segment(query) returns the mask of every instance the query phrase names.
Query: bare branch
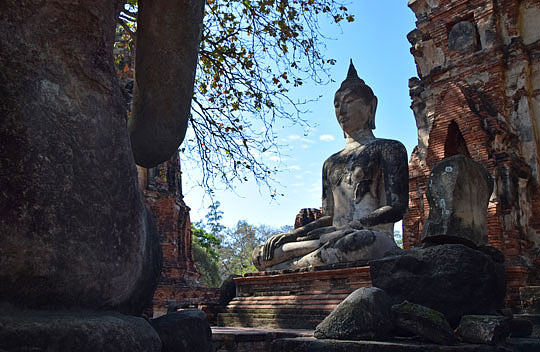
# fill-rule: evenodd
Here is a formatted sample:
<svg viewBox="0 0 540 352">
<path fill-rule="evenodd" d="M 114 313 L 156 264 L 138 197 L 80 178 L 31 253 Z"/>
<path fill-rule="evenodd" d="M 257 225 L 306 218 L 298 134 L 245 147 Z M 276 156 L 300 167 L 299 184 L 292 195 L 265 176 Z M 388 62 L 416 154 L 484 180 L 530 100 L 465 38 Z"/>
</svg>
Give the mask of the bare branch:
<svg viewBox="0 0 540 352">
<path fill-rule="evenodd" d="M 131 39 L 135 47 L 136 45 L 136 35 L 129 27 L 126 22 L 125 23 L 122 19 L 118 18 L 117 21 L 117 23 L 121 25 L 123 29 L 127 32 Z"/>
</svg>

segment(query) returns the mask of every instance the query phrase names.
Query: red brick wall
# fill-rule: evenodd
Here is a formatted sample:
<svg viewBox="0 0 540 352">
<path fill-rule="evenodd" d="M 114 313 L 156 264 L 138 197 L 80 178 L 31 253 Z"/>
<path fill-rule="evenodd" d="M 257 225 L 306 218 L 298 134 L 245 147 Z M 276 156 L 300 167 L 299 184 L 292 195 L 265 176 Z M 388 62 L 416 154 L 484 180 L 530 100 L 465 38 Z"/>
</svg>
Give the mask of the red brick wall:
<svg viewBox="0 0 540 352">
<path fill-rule="evenodd" d="M 217 304 L 219 297 L 219 291 L 215 289 L 209 289 L 201 286 L 199 282 L 200 275 L 195 266 L 192 253 L 192 234 L 189 214 L 190 208 L 184 203 L 181 190 L 181 174 L 178 156 L 174 155 L 170 160 L 151 169 L 138 168 L 139 174 L 139 182 L 144 194 L 146 204 L 153 216 L 158 229 L 163 255 L 163 263 L 161 275 L 153 300 L 153 312 L 154 316 L 165 314 L 170 303 L 179 307 L 192 306 L 198 306 L 204 304 Z"/>
</svg>

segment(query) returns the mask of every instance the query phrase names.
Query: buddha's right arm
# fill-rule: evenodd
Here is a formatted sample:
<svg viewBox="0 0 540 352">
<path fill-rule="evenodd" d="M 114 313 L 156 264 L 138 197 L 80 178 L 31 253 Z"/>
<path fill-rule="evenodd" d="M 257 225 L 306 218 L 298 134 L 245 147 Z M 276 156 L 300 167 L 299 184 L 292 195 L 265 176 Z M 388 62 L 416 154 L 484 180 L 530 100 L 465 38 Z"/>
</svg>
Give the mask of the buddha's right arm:
<svg viewBox="0 0 540 352">
<path fill-rule="evenodd" d="M 287 243 L 294 242 L 300 237 L 305 235 L 314 230 L 320 228 L 330 226 L 332 225 L 332 216 L 324 216 L 296 229 L 289 233 L 284 233 L 272 236 L 268 239 L 264 245 L 263 250 L 263 254 L 264 260 L 268 261 L 273 259 L 275 249 Z M 301 239 L 305 241 L 305 238 Z"/>
<path fill-rule="evenodd" d="M 323 166 L 322 179 L 322 210 L 324 215 L 327 216 L 333 217 L 334 211 L 334 202 L 332 190 L 330 183 L 329 170 L 332 163 L 330 158 L 325 161 Z"/>
</svg>

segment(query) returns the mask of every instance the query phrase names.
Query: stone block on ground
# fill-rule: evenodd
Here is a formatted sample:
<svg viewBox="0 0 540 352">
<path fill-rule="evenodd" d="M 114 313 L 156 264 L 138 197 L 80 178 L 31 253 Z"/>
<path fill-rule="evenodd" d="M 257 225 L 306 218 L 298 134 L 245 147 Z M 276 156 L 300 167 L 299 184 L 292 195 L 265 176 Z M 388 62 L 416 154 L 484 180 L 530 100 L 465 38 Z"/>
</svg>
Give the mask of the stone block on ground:
<svg viewBox="0 0 540 352">
<path fill-rule="evenodd" d="M 373 287 L 363 287 L 353 292 L 332 311 L 315 329 L 314 336 L 320 339 L 340 339 L 359 340 L 364 339 L 371 340 L 386 337 L 392 327 L 391 318 L 391 299 L 383 290 Z"/>
<path fill-rule="evenodd" d="M 533 329 L 533 323 L 529 320 L 524 318 L 514 317 L 509 321 L 510 327 L 510 336 L 513 337 L 519 337 L 517 338 L 528 337 L 532 335 Z"/>
<path fill-rule="evenodd" d="M 457 343 L 457 339 L 451 327 L 443 314 L 435 310 L 416 304 L 405 301 L 400 304 L 392 306 L 392 320 L 395 328 L 399 331 L 404 331 L 418 336 L 426 341 L 444 345 L 451 345 Z"/>
<path fill-rule="evenodd" d="M 157 332 L 163 344 L 162 352 L 212 352 L 212 332 L 210 326 L 206 320 L 206 316 L 203 311 L 196 309 L 187 309 L 167 314 L 158 318 L 151 320 L 150 323 Z"/>
<path fill-rule="evenodd" d="M 313 337 L 313 330 L 281 329 L 238 328 L 224 327 L 218 327 L 212 326 L 212 337 L 214 352 L 269 352 L 273 341 L 281 338 L 304 337 Z"/>
<path fill-rule="evenodd" d="M 112 312 L 95 313 L 79 312 L 21 311 L 0 312 L 0 350 L 8 352 L 23 351 L 41 352 L 52 351 L 75 352 L 161 352 L 161 342 L 159 336 L 145 319 Z"/>
<path fill-rule="evenodd" d="M 536 338 L 509 338 L 506 342 L 507 345 L 512 348 L 512 352 L 536 352 L 540 351 L 540 339 Z"/>
<path fill-rule="evenodd" d="M 531 322 L 532 326 L 532 330 L 531 337 L 540 339 L 540 314 L 520 314 L 515 316 L 516 317 L 525 319 Z"/>
<path fill-rule="evenodd" d="M 510 332 L 510 318 L 502 316 L 482 315 L 468 315 L 463 316 L 457 329 L 456 328 L 456 333 L 460 339 L 464 342 L 484 344 L 488 344 L 493 345 L 505 341 Z"/>
<path fill-rule="evenodd" d="M 399 304 L 405 300 L 434 309 L 444 314 L 452 327 L 456 327 L 459 323 L 461 316 L 475 314 L 496 314 L 496 310 L 503 307 L 506 287 L 505 282 L 504 264 L 494 261 L 492 256 L 460 244 L 447 244 L 433 246 L 426 248 L 417 248 L 406 250 L 400 255 L 387 257 L 371 262 L 371 277 L 373 286 L 383 289 L 392 299 L 393 304 Z"/>
<path fill-rule="evenodd" d="M 523 313 L 532 314 L 540 314 L 540 286 L 527 286 L 525 287 L 520 287 L 519 291 L 520 293 L 520 297 Z"/>
<path fill-rule="evenodd" d="M 377 341 L 345 341 L 328 339 L 324 340 L 306 337 L 300 338 L 292 338 L 278 339 L 273 342 L 271 352 L 370 352 L 514 352 L 511 348 L 504 346 L 498 346 L 471 344 L 461 344 L 454 346 L 446 346 L 434 344 L 403 342 Z"/>
</svg>

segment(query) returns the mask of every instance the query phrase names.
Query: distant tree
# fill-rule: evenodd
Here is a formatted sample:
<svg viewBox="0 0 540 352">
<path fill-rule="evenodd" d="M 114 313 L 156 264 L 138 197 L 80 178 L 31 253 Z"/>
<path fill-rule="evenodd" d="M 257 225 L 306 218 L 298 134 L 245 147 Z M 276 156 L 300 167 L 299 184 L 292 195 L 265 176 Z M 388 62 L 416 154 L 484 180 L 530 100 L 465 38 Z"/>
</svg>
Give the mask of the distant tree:
<svg viewBox="0 0 540 352">
<path fill-rule="evenodd" d="M 260 155 L 279 152 L 276 134 L 273 129 L 277 120 L 307 126 L 307 122 L 301 117 L 306 101 L 293 101 L 289 95 L 290 88 L 301 86 L 307 79 L 321 84 L 329 81 L 328 68 L 336 62 L 324 54 L 324 41 L 328 38 L 321 32 L 320 23 L 325 20 L 338 25 L 343 21 L 351 22 L 355 19 L 340 0 L 207 0 L 192 109 L 191 128 L 193 133 L 186 138 L 182 147 L 185 156 L 198 164 L 203 172 L 201 183 L 208 191 L 217 179 L 230 187 L 233 181 L 245 182 L 250 174 L 259 182 L 269 184 L 274 170 L 264 163 Z M 117 47 L 130 48 L 134 46 L 136 28 L 137 4 L 136 0 L 128 0 L 119 18 Z M 120 72 L 130 65 L 117 56 Z"/>
<path fill-rule="evenodd" d="M 223 279 L 231 275 L 242 275 L 249 272 L 258 272 L 252 262 L 252 253 L 257 246 L 265 242 L 268 237 L 281 232 L 288 232 L 289 228 L 276 229 L 265 225 L 257 226 L 253 226 L 244 221 L 239 221 L 234 229 L 228 229 L 222 238 L 222 244 L 219 250 L 220 262 L 220 274 Z"/>
<path fill-rule="evenodd" d="M 207 287 L 218 287 L 221 283 L 221 279 L 219 271 L 219 256 L 218 252 L 220 244 L 220 239 L 201 228 L 192 225 L 193 238 L 192 243 L 193 257 L 197 268 L 201 275 L 200 282 Z"/>
<path fill-rule="evenodd" d="M 223 211 L 219 210 L 220 202 L 216 201 L 208 207 L 208 211 L 205 217 L 205 221 L 200 221 L 192 224 L 193 242 L 193 252 L 194 260 L 201 275 L 201 283 L 208 287 L 218 287 L 222 281 L 219 270 L 219 252 L 221 245 L 221 241 L 220 236 L 226 227 L 220 223 L 223 216 Z"/>
<path fill-rule="evenodd" d="M 218 201 L 214 201 L 208 208 L 208 212 L 205 217 L 206 219 L 206 227 L 214 236 L 218 236 L 226 227 L 220 223 L 220 222 L 223 217 L 223 212 L 219 208 L 222 204 Z"/>
</svg>

